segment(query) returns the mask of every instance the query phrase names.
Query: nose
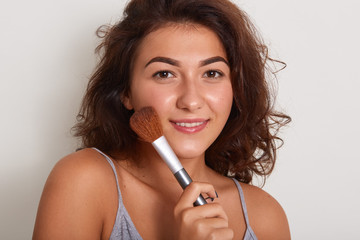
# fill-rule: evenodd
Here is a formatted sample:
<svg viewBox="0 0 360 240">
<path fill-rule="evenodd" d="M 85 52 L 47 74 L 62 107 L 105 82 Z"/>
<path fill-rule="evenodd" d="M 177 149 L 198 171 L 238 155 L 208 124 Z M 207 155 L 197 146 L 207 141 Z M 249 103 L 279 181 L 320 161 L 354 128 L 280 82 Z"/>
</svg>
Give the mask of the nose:
<svg viewBox="0 0 360 240">
<path fill-rule="evenodd" d="M 204 104 L 204 100 L 201 87 L 195 82 L 197 81 L 186 81 L 185 79 L 179 87 L 180 94 L 177 100 L 177 107 L 184 110 L 192 112 L 202 108 Z"/>
</svg>

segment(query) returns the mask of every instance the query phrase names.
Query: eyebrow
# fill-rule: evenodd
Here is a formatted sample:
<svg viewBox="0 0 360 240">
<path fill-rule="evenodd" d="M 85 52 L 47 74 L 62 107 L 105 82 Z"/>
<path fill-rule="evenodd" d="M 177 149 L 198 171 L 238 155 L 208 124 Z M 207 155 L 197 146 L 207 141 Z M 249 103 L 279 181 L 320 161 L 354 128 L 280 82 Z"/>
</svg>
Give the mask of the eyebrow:
<svg viewBox="0 0 360 240">
<path fill-rule="evenodd" d="M 165 63 L 179 67 L 180 65 L 179 61 L 177 61 L 177 60 L 165 57 L 154 57 L 156 58 L 152 58 L 145 66 L 145 68 L 152 63 L 157 62 L 161 62 Z"/>
<path fill-rule="evenodd" d="M 227 65 L 229 66 L 229 64 L 224 58 L 219 56 L 214 56 L 216 57 L 212 57 L 204 60 L 200 62 L 200 65 L 201 67 L 207 65 L 217 62 L 223 62 Z"/>
<path fill-rule="evenodd" d="M 152 63 L 157 62 L 161 62 L 169 64 L 175 66 L 179 67 L 180 66 L 180 62 L 174 59 L 166 57 L 162 57 L 158 56 L 160 57 L 155 57 L 150 60 L 145 66 L 145 68 Z M 201 67 L 217 62 L 223 62 L 227 65 L 229 66 L 229 64 L 224 58 L 219 56 L 215 56 L 201 61 L 199 65 Z"/>
</svg>

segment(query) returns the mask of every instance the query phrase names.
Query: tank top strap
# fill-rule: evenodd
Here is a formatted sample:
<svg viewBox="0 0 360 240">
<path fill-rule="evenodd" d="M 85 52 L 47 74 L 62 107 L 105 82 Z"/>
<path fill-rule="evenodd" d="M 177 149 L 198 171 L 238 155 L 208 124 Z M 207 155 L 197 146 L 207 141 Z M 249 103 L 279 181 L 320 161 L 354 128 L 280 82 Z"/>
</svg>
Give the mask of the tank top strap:
<svg viewBox="0 0 360 240">
<path fill-rule="evenodd" d="M 247 208 L 244 194 L 241 186 L 239 182 L 234 178 L 232 178 L 236 185 L 238 190 L 241 202 L 243 212 L 247 229 L 246 230 L 245 234 L 244 239 L 257 239 L 257 238 L 250 225 Z"/>
<path fill-rule="evenodd" d="M 118 178 L 117 172 L 114 164 L 112 160 L 104 153 L 98 149 L 96 148 L 92 148 L 106 158 L 112 169 L 115 177 L 117 187 L 118 197 L 118 207 L 115 222 L 109 240 L 116 240 L 120 239 L 127 240 L 142 240 L 142 238 L 136 228 L 128 212 L 123 203 L 123 201 L 119 183 Z"/>
<path fill-rule="evenodd" d="M 93 149 L 100 153 L 101 155 L 105 157 L 106 161 L 107 160 L 111 167 L 115 176 L 116 183 L 117 187 L 118 196 L 119 198 L 119 202 L 123 203 L 122 202 L 122 197 L 119 184 L 118 179 L 117 172 L 115 166 L 113 162 L 108 156 L 98 149 L 96 148 L 91 148 Z"/>
</svg>

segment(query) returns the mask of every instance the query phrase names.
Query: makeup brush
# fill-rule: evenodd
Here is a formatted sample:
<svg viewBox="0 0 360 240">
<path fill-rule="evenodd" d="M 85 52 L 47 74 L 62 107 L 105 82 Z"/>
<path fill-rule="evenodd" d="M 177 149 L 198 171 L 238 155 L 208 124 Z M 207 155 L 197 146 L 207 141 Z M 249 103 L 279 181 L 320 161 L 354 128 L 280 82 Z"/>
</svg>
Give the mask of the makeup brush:
<svg viewBox="0 0 360 240">
<path fill-rule="evenodd" d="M 182 188 L 184 189 L 193 181 L 183 167 L 175 154 L 166 139 L 163 135 L 163 133 L 160 120 L 155 110 L 151 107 L 145 107 L 140 110 L 135 112 L 130 119 L 130 126 L 137 134 L 141 138 L 145 141 L 151 143 L 161 157 L 165 162 L 179 183 Z M 194 203 L 195 206 L 202 205 L 207 203 L 201 194 Z"/>
</svg>

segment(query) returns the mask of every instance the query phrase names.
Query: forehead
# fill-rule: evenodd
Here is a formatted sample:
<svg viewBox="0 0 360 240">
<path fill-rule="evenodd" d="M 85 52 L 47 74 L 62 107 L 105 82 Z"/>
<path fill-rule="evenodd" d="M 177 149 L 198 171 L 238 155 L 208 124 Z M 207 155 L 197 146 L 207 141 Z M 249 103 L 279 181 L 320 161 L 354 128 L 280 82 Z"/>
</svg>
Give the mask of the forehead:
<svg viewBox="0 0 360 240">
<path fill-rule="evenodd" d="M 170 24 L 163 27 L 159 28 L 145 36 L 137 49 L 136 58 L 140 57 L 168 55 L 172 55 L 174 57 L 184 55 L 184 51 L 193 53 L 194 54 L 209 55 L 209 57 L 216 55 L 224 57 L 226 60 L 226 53 L 223 45 L 216 33 L 208 28 L 198 24 Z"/>
</svg>

